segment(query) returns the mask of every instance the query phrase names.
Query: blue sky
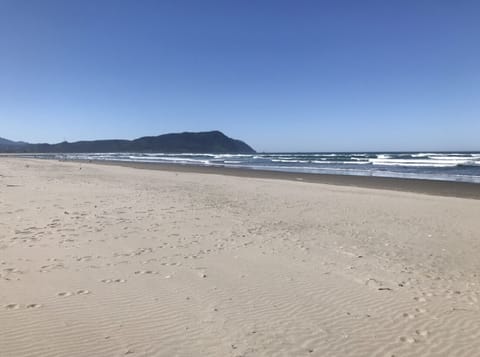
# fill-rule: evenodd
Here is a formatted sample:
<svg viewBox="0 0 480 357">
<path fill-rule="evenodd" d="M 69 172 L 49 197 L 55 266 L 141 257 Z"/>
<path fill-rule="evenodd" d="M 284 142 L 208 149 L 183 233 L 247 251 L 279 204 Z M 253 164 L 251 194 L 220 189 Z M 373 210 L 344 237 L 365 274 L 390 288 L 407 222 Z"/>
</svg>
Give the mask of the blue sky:
<svg viewBox="0 0 480 357">
<path fill-rule="evenodd" d="M 407 0 L 263 1 L 100 0 L 96 1 L 0 0 L 0 137 L 35 142 L 107 138 L 132 138 L 169 132 L 219 130 L 247 142 L 260 151 L 469 150 L 480 150 L 480 1 Z"/>
</svg>

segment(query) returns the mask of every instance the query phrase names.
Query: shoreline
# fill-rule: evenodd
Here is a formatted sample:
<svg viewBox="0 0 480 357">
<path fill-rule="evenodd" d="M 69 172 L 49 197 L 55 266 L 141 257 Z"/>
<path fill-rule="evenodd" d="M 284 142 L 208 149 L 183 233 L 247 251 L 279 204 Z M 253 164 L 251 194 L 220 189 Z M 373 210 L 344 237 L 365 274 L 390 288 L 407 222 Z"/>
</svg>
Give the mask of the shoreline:
<svg viewBox="0 0 480 357">
<path fill-rule="evenodd" d="M 158 170 L 163 171 L 220 175 L 250 178 L 256 178 L 292 181 L 363 188 L 415 193 L 439 196 L 473 199 L 480 200 L 480 184 L 464 182 L 400 178 L 328 174 L 298 173 L 240 168 L 231 168 L 216 166 L 205 166 L 174 164 L 142 163 L 134 162 L 91 160 L 66 160 L 70 162 L 90 163 L 90 164 L 119 166 L 147 170 Z"/>
</svg>

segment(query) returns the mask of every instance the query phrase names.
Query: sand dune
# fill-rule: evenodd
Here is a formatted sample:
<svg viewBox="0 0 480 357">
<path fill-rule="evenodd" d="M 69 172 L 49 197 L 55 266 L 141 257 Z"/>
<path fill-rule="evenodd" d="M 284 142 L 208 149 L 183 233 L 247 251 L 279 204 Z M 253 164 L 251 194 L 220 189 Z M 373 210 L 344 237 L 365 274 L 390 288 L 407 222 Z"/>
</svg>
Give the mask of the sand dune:
<svg viewBox="0 0 480 357">
<path fill-rule="evenodd" d="M 122 167 L 1 157 L 0 168 L 0 357 L 44 356 L 406 356 L 480 356 L 480 200 L 435 196 L 310 183 L 183 172 L 151 171 Z"/>
</svg>

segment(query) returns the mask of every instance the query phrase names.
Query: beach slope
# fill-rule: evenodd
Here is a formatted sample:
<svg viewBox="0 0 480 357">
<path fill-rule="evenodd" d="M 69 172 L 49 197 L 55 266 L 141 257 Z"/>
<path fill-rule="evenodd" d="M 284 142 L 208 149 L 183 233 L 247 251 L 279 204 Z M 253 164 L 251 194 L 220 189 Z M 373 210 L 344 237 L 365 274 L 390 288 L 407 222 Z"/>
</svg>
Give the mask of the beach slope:
<svg viewBox="0 0 480 357">
<path fill-rule="evenodd" d="M 364 356 L 477 356 L 480 349 L 480 219 L 480 200 L 286 180 L 182 171 L 142 170 L 119 166 L 13 158 L 0 158 L 0 356 L 18 357 L 35 356 Z"/>
</svg>

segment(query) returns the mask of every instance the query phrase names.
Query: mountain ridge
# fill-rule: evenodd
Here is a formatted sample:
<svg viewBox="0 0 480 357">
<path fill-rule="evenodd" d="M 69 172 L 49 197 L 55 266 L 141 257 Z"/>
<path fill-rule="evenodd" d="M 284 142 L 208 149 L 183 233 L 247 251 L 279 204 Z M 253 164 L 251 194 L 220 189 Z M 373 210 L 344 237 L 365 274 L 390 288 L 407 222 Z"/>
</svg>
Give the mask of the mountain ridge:
<svg viewBox="0 0 480 357">
<path fill-rule="evenodd" d="M 63 142 L 55 144 L 50 144 L 44 143 L 34 144 L 19 142 L 14 142 L 0 137 L 0 152 L 13 153 L 82 153 L 105 152 L 154 152 L 179 153 L 255 153 L 254 149 L 244 142 L 240 140 L 231 138 L 216 129 L 216 131 L 171 133 L 154 136 L 146 136 L 131 140 L 114 139 L 108 140 L 100 140 L 68 142 Z"/>
<path fill-rule="evenodd" d="M 21 142 L 17 142 L 0 137 L 0 146 L 19 146 L 24 145 L 27 143 Z"/>
</svg>

